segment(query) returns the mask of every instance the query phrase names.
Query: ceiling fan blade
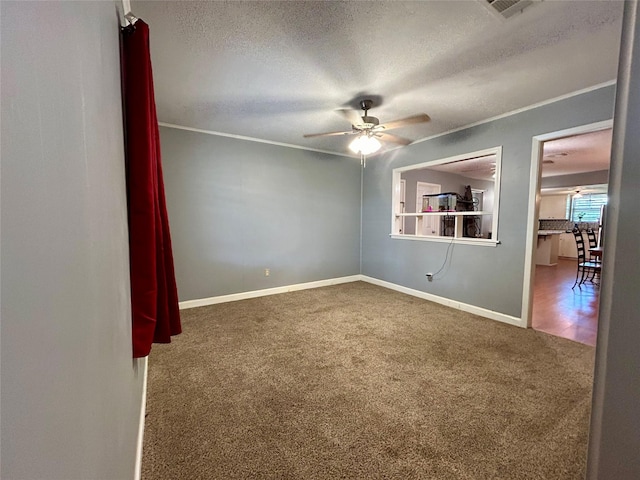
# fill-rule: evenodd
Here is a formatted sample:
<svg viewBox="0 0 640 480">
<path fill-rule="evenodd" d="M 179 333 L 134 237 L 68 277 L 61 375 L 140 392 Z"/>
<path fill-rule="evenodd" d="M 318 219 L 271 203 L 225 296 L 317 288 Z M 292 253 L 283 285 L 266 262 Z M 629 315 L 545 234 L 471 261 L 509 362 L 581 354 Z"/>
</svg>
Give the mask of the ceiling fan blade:
<svg viewBox="0 0 640 480">
<path fill-rule="evenodd" d="M 340 109 L 335 111 L 345 118 L 353 125 L 359 125 L 363 123 L 362 118 L 355 110 L 347 109 Z"/>
<path fill-rule="evenodd" d="M 413 116 L 396 120 L 379 125 L 377 128 L 387 130 L 398 128 L 409 125 L 413 124 L 422 123 L 430 121 L 430 117 L 425 114 L 421 114 Z"/>
<path fill-rule="evenodd" d="M 353 134 L 357 132 L 352 131 L 325 132 L 327 133 L 306 134 L 303 135 L 304 138 L 308 138 L 324 136 L 348 135 L 349 135 Z"/>
<path fill-rule="evenodd" d="M 411 140 L 401 137 L 387 133 L 380 132 L 375 135 L 378 136 L 383 140 L 388 142 L 395 143 L 401 145 L 408 145 L 412 143 L 412 140 Z"/>
</svg>

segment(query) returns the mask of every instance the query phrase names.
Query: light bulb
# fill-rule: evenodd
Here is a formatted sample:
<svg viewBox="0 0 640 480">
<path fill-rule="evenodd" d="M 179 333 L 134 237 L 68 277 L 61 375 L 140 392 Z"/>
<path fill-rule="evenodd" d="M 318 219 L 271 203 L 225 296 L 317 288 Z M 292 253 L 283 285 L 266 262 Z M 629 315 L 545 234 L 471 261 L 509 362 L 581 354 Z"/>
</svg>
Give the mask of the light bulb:
<svg viewBox="0 0 640 480">
<path fill-rule="evenodd" d="M 381 143 L 375 138 L 364 134 L 357 137 L 349 146 L 350 150 L 356 153 L 360 153 L 364 155 L 368 155 L 377 151 L 381 148 Z"/>
<path fill-rule="evenodd" d="M 361 136 L 357 136 L 349 145 L 349 149 L 354 153 L 359 153 L 360 151 Z"/>
</svg>

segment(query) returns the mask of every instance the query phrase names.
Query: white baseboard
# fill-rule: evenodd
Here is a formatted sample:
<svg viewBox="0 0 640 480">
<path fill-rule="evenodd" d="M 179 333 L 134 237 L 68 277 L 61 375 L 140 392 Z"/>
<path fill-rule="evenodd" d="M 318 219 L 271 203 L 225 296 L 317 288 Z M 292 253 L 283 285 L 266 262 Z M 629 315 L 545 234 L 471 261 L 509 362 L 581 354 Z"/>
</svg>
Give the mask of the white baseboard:
<svg viewBox="0 0 640 480">
<path fill-rule="evenodd" d="M 180 309 L 185 309 L 253 298 L 264 296 L 333 285 L 358 281 L 363 281 L 440 304 L 487 318 L 520 327 L 527 328 L 521 318 L 516 317 L 435 295 L 364 275 L 359 274 L 350 276 L 266 289 L 194 300 L 179 302 Z"/>
<path fill-rule="evenodd" d="M 146 412 L 147 383 L 148 365 L 148 357 L 145 357 L 139 360 L 138 366 L 142 366 L 143 370 L 143 386 L 139 420 L 138 435 L 136 450 L 135 466 L 134 475 L 134 480 L 141 480 L 141 470 L 143 447 L 143 441 Z"/>
<path fill-rule="evenodd" d="M 425 292 L 413 289 L 375 278 L 361 275 L 360 280 L 420 298 L 480 316 L 516 326 L 526 328 L 526 324 L 519 318 L 465 303 L 442 297 Z"/>
<path fill-rule="evenodd" d="M 248 299 L 277 294 L 322 287 L 339 284 L 352 282 L 362 280 L 361 274 L 336 278 L 304 283 L 266 289 L 239 293 L 207 298 L 184 301 L 179 303 L 180 310 L 216 304 L 229 302 Z"/>
</svg>

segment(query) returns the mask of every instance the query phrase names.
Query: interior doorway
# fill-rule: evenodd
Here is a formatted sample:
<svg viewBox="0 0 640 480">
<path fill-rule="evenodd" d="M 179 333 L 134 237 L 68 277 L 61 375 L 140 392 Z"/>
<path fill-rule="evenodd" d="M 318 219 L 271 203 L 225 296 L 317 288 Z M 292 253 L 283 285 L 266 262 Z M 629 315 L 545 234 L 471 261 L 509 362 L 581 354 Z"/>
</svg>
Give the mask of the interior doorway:
<svg viewBox="0 0 640 480">
<path fill-rule="evenodd" d="M 440 228 L 440 217 L 434 216 L 425 216 L 419 223 L 417 216 L 415 220 L 416 224 L 415 231 L 417 235 L 428 236 L 437 236 L 441 235 Z M 416 207 L 415 212 L 423 212 L 423 195 L 441 194 L 441 185 L 418 181 L 416 183 Z"/>
<path fill-rule="evenodd" d="M 540 136 L 534 138 L 532 162 L 529 219 L 528 254 L 523 295 L 523 313 L 529 327 L 557 336 L 592 345 L 596 343 L 599 297 L 599 285 L 590 282 L 574 287 L 578 264 L 574 237 L 571 230 L 576 223 L 582 231 L 588 228 L 598 229 L 600 219 L 594 220 L 594 213 L 587 211 L 591 204 L 606 198 L 609 163 L 610 159 L 612 120 Z M 585 243 L 588 238 L 584 232 Z"/>
</svg>

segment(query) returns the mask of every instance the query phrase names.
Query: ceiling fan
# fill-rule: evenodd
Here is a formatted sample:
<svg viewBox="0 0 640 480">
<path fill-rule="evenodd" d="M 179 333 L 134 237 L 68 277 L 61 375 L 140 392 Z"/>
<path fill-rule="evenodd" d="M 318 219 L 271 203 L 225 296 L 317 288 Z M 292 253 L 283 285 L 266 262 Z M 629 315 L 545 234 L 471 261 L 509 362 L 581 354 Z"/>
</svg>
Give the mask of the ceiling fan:
<svg viewBox="0 0 640 480">
<path fill-rule="evenodd" d="M 373 107 L 373 101 L 369 99 L 360 100 L 360 107 L 364 111 L 364 115 L 360 116 L 358 112 L 348 109 L 338 110 L 337 112 L 344 116 L 347 120 L 351 122 L 351 130 L 313 134 L 304 134 L 305 138 L 325 136 L 350 135 L 357 135 L 356 139 L 348 147 L 355 153 L 360 153 L 362 162 L 364 161 L 364 157 L 379 150 L 381 146 L 380 140 L 404 146 L 413 142 L 411 140 L 388 133 L 387 130 L 395 129 L 414 124 L 428 122 L 431 118 L 425 114 L 421 114 L 380 124 L 378 118 L 368 115 L 368 110 Z"/>
</svg>

